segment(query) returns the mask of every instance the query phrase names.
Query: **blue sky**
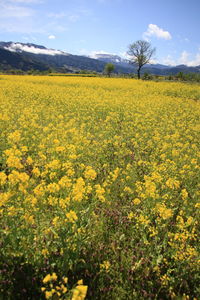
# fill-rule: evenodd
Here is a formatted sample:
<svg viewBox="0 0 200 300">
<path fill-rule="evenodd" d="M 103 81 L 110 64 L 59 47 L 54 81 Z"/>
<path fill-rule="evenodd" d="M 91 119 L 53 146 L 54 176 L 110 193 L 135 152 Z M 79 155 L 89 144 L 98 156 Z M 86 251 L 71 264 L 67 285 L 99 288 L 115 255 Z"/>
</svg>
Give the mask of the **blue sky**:
<svg viewBox="0 0 200 300">
<path fill-rule="evenodd" d="M 63 50 L 69 53 L 76 54 L 93 55 L 97 52 L 118 54 L 122 56 L 126 53 L 129 44 L 139 39 L 147 39 L 156 49 L 155 62 L 167 64 L 177 64 L 200 65 L 200 0 L 121 0 L 0 0 L 0 41 L 26 42 L 39 44 L 51 48 Z"/>
</svg>

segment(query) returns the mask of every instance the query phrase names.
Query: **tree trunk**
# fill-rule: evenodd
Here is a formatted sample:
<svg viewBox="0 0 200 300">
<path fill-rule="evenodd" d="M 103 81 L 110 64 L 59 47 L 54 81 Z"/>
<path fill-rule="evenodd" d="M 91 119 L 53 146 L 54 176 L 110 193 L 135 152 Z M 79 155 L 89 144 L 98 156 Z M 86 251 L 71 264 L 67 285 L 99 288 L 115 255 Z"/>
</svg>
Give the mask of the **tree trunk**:
<svg viewBox="0 0 200 300">
<path fill-rule="evenodd" d="M 140 79 L 140 68 L 141 70 L 140 66 L 137 71 L 138 79 Z"/>
</svg>

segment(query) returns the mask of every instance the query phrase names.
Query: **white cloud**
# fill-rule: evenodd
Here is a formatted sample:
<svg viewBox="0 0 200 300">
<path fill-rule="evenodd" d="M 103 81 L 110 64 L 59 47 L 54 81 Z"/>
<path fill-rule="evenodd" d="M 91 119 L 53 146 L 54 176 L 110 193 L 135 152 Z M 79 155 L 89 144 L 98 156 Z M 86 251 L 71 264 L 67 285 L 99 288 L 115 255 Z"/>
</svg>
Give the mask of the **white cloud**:
<svg viewBox="0 0 200 300">
<path fill-rule="evenodd" d="M 91 58 L 97 59 L 98 58 L 98 54 L 109 55 L 117 55 L 119 54 L 114 53 L 111 53 L 103 50 L 95 51 L 88 51 L 87 49 L 83 48 L 82 49 L 78 49 L 80 50 L 76 53 L 79 55 L 87 56 Z M 118 55 L 120 56 L 120 54 Z"/>
<path fill-rule="evenodd" d="M 48 38 L 49 39 L 51 40 L 56 38 L 55 35 L 49 35 Z"/>
<path fill-rule="evenodd" d="M 71 15 L 68 17 L 69 21 L 74 22 L 75 22 L 79 19 L 79 15 L 75 14 L 74 14 L 72 15 Z"/>
<path fill-rule="evenodd" d="M 42 0 L 10 0 L 10 2 L 14 3 L 18 3 L 31 4 L 38 3 L 42 3 Z"/>
<path fill-rule="evenodd" d="M 155 59 L 150 59 L 149 63 L 152 64 L 158 64 L 158 61 Z"/>
<path fill-rule="evenodd" d="M 33 46 L 23 45 L 19 43 L 12 43 L 10 47 L 4 48 L 6 49 L 13 52 L 19 51 L 23 51 L 32 53 L 37 54 L 56 55 L 66 55 L 68 54 L 61 51 L 52 49 L 43 49 L 37 48 Z"/>
<path fill-rule="evenodd" d="M 131 58 L 127 53 L 127 51 L 122 51 L 124 52 L 120 52 L 119 55 L 120 56 L 125 59 L 129 59 L 128 60 Z"/>
<path fill-rule="evenodd" d="M 19 11 L 19 15 L 15 16 L 17 17 L 10 17 L 0 18 L 0 32 L 20 33 L 24 35 L 36 34 L 40 34 L 44 35 L 48 37 L 53 32 L 54 34 L 68 31 L 68 27 L 60 25 L 56 22 L 46 22 L 37 16 L 36 12 L 33 12 L 32 16 L 28 17 L 21 17 L 22 13 L 22 11 Z"/>
<path fill-rule="evenodd" d="M 42 3 L 42 2 L 47 0 L 0 0 L 0 13 L 1 11 L 0 20 L 0 32 L 6 32 L 27 33 L 27 34 L 34 33 L 43 33 L 44 31 L 44 26 L 40 26 L 42 21 L 38 19 L 38 11 L 31 6 L 27 6 L 30 4 Z"/>
<path fill-rule="evenodd" d="M 188 63 L 189 53 L 187 51 L 183 51 L 181 54 L 181 56 L 179 60 L 179 63 L 182 64 L 187 64 Z"/>
<path fill-rule="evenodd" d="M 167 55 L 167 57 L 162 60 L 162 63 L 166 65 L 174 66 L 177 65 L 176 61 L 170 56 L 172 55 Z"/>
<path fill-rule="evenodd" d="M 14 5 L 10 4 L 0 3 L 1 14 L 1 18 L 18 18 L 29 17 L 34 15 L 34 11 L 31 9 L 26 7 Z"/>
<path fill-rule="evenodd" d="M 187 43 L 191 41 L 186 37 L 182 37 L 181 35 L 177 35 L 178 40 L 183 43 Z"/>
<path fill-rule="evenodd" d="M 173 59 L 171 55 L 169 55 L 165 58 L 162 61 L 163 64 L 174 66 L 182 64 L 189 66 L 199 66 L 200 64 L 200 50 L 199 48 L 199 52 L 197 52 L 193 58 L 192 60 L 191 58 L 191 54 L 186 51 L 185 50 L 181 53 L 179 58 L 175 60 L 176 59 Z"/>
<path fill-rule="evenodd" d="M 93 51 L 89 53 L 89 56 L 92 58 L 96 58 L 94 59 L 98 58 L 98 54 L 104 54 L 111 55 L 115 55 L 115 54 L 107 52 L 103 50 L 98 50 L 100 51 Z"/>
<path fill-rule="evenodd" d="M 148 39 L 152 36 L 154 36 L 160 39 L 170 40 L 172 38 L 171 34 L 167 31 L 166 31 L 159 27 L 155 24 L 149 24 L 146 32 L 143 33 L 143 38 Z"/>
<path fill-rule="evenodd" d="M 188 51 L 183 51 L 181 54 L 181 55 L 178 61 L 179 63 L 184 64 L 188 66 L 196 66 L 200 65 L 200 52 L 197 53 L 196 54 L 194 58 L 195 59 L 190 59 L 190 55 L 191 57 L 190 53 L 186 52 Z M 200 49 L 198 50 L 200 51 Z"/>
<path fill-rule="evenodd" d="M 121 0 L 97 0 L 97 2 L 102 3 L 106 3 L 111 2 L 116 3 L 120 3 L 123 1 Z"/>
<path fill-rule="evenodd" d="M 25 35 L 27 36 L 22 36 L 22 39 L 26 41 L 27 42 L 34 43 L 32 42 L 36 43 L 37 42 L 37 38 L 32 35 L 27 35 L 29 36 Z"/>
<path fill-rule="evenodd" d="M 60 24 L 55 18 L 52 20 L 46 20 L 45 17 L 41 18 L 40 10 L 30 5 L 34 3 L 40 3 L 48 1 L 46 0 L 0 0 L 0 33 L 19 33 L 25 35 L 36 34 L 42 34 L 48 37 L 52 31 L 56 36 L 56 33 L 61 32 L 66 32 L 68 29 L 65 23 Z M 75 21 L 75 17 L 68 13 L 67 17 L 71 16 L 71 22 Z"/>
<path fill-rule="evenodd" d="M 198 53 L 197 55 L 196 53 L 195 60 L 191 62 L 191 65 L 194 66 L 200 66 L 200 53 Z"/>
<path fill-rule="evenodd" d="M 59 19 L 65 18 L 71 22 L 75 22 L 80 18 L 79 14 L 71 14 L 63 12 L 58 12 L 60 13 L 49 13 L 46 15 L 50 18 Z"/>
<path fill-rule="evenodd" d="M 66 26 L 58 25 L 56 24 L 52 26 L 49 26 L 52 24 L 48 24 L 50 25 L 46 27 L 51 27 L 52 30 L 59 32 L 65 32 L 69 30 Z"/>
<path fill-rule="evenodd" d="M 61 18 L 67 17 L 67 14 L 62 12 L 58 13 L 49 13 L 46 15 L 50 18 L 60 19 Z"/>
</svg>

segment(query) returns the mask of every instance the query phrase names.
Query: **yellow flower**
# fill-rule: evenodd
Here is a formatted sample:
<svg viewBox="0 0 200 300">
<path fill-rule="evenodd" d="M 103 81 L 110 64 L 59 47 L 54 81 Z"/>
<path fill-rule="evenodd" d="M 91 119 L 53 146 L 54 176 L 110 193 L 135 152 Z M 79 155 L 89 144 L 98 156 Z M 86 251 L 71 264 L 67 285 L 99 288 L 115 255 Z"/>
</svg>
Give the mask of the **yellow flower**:
<svg viewBox="0 0 200 300">
<path fill-rule="evenodd" d="M 84 300 L 86 296 L 88 287 L 85 285 L 78 285 L 73 291 L 72 299 L 70 300 Z"/>
<path fill-rule="evenodd" d="M 37 177 L 41 176 L 40 175 L 40 173 L 39 168 L 35 167 L 34 169 L 33 167 L 32 173 Z"/>
<path fill-rule="evenodd" d="M 103 261 L 102 265 L 101 263 L 100 265 L 100 269 L 102 269 L 108 271 L 111 265 L 109 261 Z"/>
<path fill-rule="evenodd" d="M 184 200 L 188 198 L 188 193 L 186 189 L 183 189 L 181 192 L 182 199 Z"/>
<path fill-rule="evenodd" d="M 55 193 L 59 191 L 60 189 L 59 185 L 56 183 L 51 183 L 46 187 L 48 188 L 46 188 L 48 192 L 53 193 Z"/>
<path fill-rule="evenodd" d="M 6 162 L 7 162 L 8 167 L 12 168 L 21 169 L 23 168 L 23 166 L 21 162 L 20 158 L 19 158 L 15 156 L 10 156 L 8 157 Z"/>
<path fill-rule="evenodd" d="M 61 287 L 62 291 L 63 294 L 67 292 L 68 290 L 62 283 Z"/>
<path fill-rule="evenodd" d="M 127 217 L 128 217 L 129 220 L 131 220 L 134 216 L 133 212 L 130 212 Z"/>
<path fill-rule="evenodd" d="M 172 178 L 169 178 L 166 182 L 166 186 L 170 188 L 170 189 L 174 189 L 179 188 L 180 184 L 180 182 Z"/>
<path fill-rule="evenodd" d="M 59 180 L 58 184 L 63 188 L 67 188 L 71 187 L 72 183 L 71 184 L 71 179 L 69 177 L 65 176 L 64 176 Z"/>
<path fill-rule="evenodd" d="M 52 169 L 54 170 L 59 169 L 61 164 L 60 165 L 60 161 L 55 159 L 56 160 L 51 161 L 47 166 L 47 168 Z"/>
<path fill-rule="evenodd" d="M 65 147 L 63 146 L 58 146 L 57 148 L 56 146 L 56 151 L 59 152 L 64 152 L 65 151 Z"/>
<path fill-rule="evenodd" d="M 56 273 L 52 273 L 51 279 L 55 281 L 57 280 L 57 276 Z"/>
<path fill-rule="evenodd" d="M 127 194 L 132 194 L 133 192 L 131 188 L 127 186 L 124 188 L 124 192 L 129 193 Z"/>
<path fill-rule="evenodd" d="M 95 186 L 96 190 L 96 194 L 98 198 L 101 202 L 105 202 L 105 198 L 104 195 L 105 191 L 104 188 L 103 188 L 98 184 L 96 185 Z"/>
<path fill-rule="evenodd" d="M 37 196 L 43 196 L 45 192 L 44 188 L 42 184 L 40 184 L 34 188 L 34 194 Z"/>
<path fill-rule="evenodd" d="M 193 222 L 194 218 L 191 216 L 187 219 L 186 226 L 190 226 Z"/>
<path fill-rule="evenodd" d="M 75 160 L 77 157 L 77 155 L 76 154 L 73 154 L 69 155 L 69 157 L 71 160 Z"/>
<path fill-rule="evenodd" d="M 44 284 L 50 281 L 51 281 L 51 275 L 49 273 L 48 276 L 47 274 L 43 280 L 43 282 Z"/>
<path fill-rule="evenodd" d="M 60 220 L 60 218 L 61 217 L 57 216 L 53 218 L 52 223 L 55 227 L 59 226 Z"/>
<path fill-rule="evenodd" d="M 18 174 L 20 175 L 18 176 L 21 182 L 22 181 L 24 183 L 28 182 L 29 178 L 30 178 L 29 175 L 24 172 Z"/>
<path fill-rule="evenodd" d="M 163 202 L 162 204 L 158 204 L 156 205 L 156 209 L 161 218 L 163 218 L 165 220 L 169 218 L 173 215 L 172 210 L 172 209 L 166 207 L 166 206 Z"/>
<path fill-rule="evenodd" d="M 42 251 L 41 252 L 44 257 L 47 257 L 49 253 L 48 249 L 42 249 Z"/>
<path fill-rule="evenodd" d="M 30 165 L 34 164 L 33 163 L 33 159 L 29 156 L 28 155 L 26 162 Z"/>
<path fill-rule="evenodd" d="M 170 279 L 167 275 L 166 273 L 165 275 L 164 275 L 160 277 L 162 285 L 165 286 L 167 285 Z"/>
<path fill-rule="evenodd" d="M 87 167 L 86 168 L 86 169 L 84 173 L 85 178 L 88 179 L 94 180 L 96 178 L 97 174 L 95 170 L 93 169 L 91 169 L 93 168 L 89 166 Z"/>
<path fill-rule="evenodd" d="M 140 215 L 138 218 L 138 220 L 141 224 L 146 225 L 148 225 L 150 221 L 146 216 Z"/>
<path fill-rule="evenodd" d="M 200 203 L 196 203 L 195 206 L 195 208 L 200 208 Z"/>
<path fill-rule="evenodd" d="M 8 139 L 9 142 L 14 143 L 18 143 L 21 139 L 21 135 L 19 130 L 17 130 L 9 134 Z"/>
<path fill-rule="evenodd" d="M 46 299 L 50 299 L 51 298 L 53 294 L 52 291 L 45 291 L 45 297 Z"/>
<path fill-rule="evenodd" d="M 78 218 L 75 212 L 71 210 L 70 211 L 70 212 L 66 214 L 66 216 L 69 222 L 70 222 L 74 223 Z"/>
<path fill-rule="evenodd" d="M 0 172 L 0 185 L 4 185 L 5 184 L 7 180 L 7 176 L 4 172 Z"/>
<path fill-rule="evenodd" d="M 68 278 L 67 277 L 63 277 L 63 280 L 65 284 L 68 283 Z"/>
<path fill-rule="evenodd" d="M 79 177 L 73 187 L 73 192 L 72 190 L 73 198 L 74 200 L 80 202 L 82 200 L 85 190 L 85 183 L 82 177 L 80 177 L 80 179 Z"/>
<path fill-rule="evenodd" d="M 156 187 L 155 183 L 151 181 L 151 180 L 147 178 L 146 180 L 145 178 L 145 186 L 146 190 L 145 193 L 147 197 L 148 197 L 148 196 L 153 198 L 155 197 Z"/>
<path fill-rule="evenodd" d="M 71 168 L 70 167 L 67 171 L 67 176 L 72 177 L 75 173 L 73 169 Z"/>
<path fill-rule="evenodd" d="M 8 193 L 1 193 L 0 196 L 0 207 L 5 205 L 8 201 L 11 196 L 11 193 L 7 192 Z"/>
<path fill-rule="evenodd" d="M 138 198 L 136 198 L 133 200 L 133 204 L 137 205 L 141 203 L 141 200 Z"/>
<path fill-rule="evenodd" d="M 28 151 L 28 147 L 26 146 L 22 146 L 21 149 L 22 152 L 26 153 Z"/>
<path fill-rule="evenodd" d="M 27 214 L 26 215 L 25 213 L 24 218 L 27 223 L 34 225 L 32 224 L 35 224 L 34 216 Z"/>
</svg>

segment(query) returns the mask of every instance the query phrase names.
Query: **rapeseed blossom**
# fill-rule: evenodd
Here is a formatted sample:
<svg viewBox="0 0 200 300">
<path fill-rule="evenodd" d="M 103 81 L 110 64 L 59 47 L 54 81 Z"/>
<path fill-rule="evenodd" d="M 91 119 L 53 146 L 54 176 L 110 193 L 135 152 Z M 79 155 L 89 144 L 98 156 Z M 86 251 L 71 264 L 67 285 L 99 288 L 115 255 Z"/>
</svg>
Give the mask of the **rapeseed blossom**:
<svg viewBox="0 0 200 300">
<path fill-rule="evenodd" d="M 175 82 L 149 82 L 118 78 L 92 78 L 53 76 L 0 76 L 1 81 L 0 98 L 0 176 L 1 256 L 10 262 L 11 273 L 4 265 L 2 274 L 4 283 L 13 281 L 4 288 L 5 299 L 10 297 L 9 291 L 16 283 L 12 276 L 16 269 L 26 269 L 26 263 L 34 268 L 38 276 L 36 281 L 42 284 L 38 289 L 46 299 L 69 298 L 80 300 L 86 298 L 87 288 L 93 298 L 101 297 L 103 290 L 107 299 L 115 299 L 118 294 L 125 298 L 135 297 L 135 299 L 156 298 L 186 297 L 191 293 L 191 299 L 197 297 L 199 289 L 197 285 L 200 262 L 199 255 L 199 180 L 200 176 L 199 157 L 199 123 L 200 107 L 197 97 L 200 93 L 200 85 Z M 84 285 L 81 279 L 76 283 L 79 272 L 87 278 L 88 286 Z M 74 274 L 69 280 L 62 274 Z"/>
</svg>

